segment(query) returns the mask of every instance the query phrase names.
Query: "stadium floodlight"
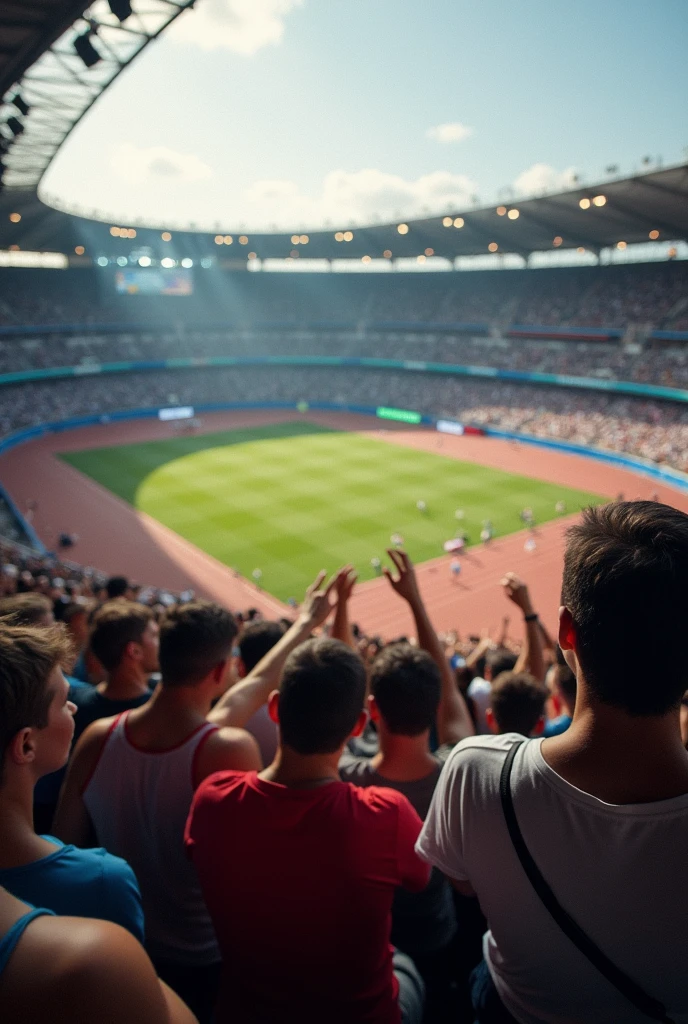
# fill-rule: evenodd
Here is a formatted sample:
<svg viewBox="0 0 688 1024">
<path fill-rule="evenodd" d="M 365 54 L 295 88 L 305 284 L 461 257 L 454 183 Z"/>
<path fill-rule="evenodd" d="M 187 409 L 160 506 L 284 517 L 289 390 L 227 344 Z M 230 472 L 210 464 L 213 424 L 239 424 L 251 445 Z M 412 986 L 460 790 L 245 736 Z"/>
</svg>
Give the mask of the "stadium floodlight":
<svg viewBox="0 0 688 1024">
<path fill-rule="evenodd" d="M 112 13 L 120 22 L 124 22 L 132 13 L 132 9 L 130 0 L 108 0 L 108 4 Z"/>
<path fill-rule="evenodd" d="M 164 257 L 161 261 L 161 266 L 166 269 L 169 269 L 175 267 L 175 260 L 169 257 Z"/>
<path fill-rule="evenodd" d="M 128 260 L 126 256 L 119 256 L 116 261 L 118 266 L 123 267 L 127 266 L 128 262 Z"/>
<path fill-rule="evenodd" d="M 12 116 L 7 119 L 6 125 L 11 129 L 12 135 L 16 137 L 20 135 L 24 132 L 24 126 L 22 122 L 17 119 L 19 118 Z"/>
<path fill-rule="evenodd" d="M 108 264 L 108 258 L 104 256 L 101 256 L 97 258 L 97 265 L 101 267 L 106 267 Z"/>
<path fill-rule="evenodd" d="M 10 101 L 19 112 L 23 115 L 28 115 L 30 108 L 29 104 L 27 104 L 21 96 L 21 95 L 17 93 L 12 98 Z"/>
<path fill-rule="evenodd" d="M 91 42 L 92 29 L 90 29 L 82 35 L 76 37 L 74 41 L 74 48 L 77 54 L 87 68 L 92 67 L 102 59 L 100 54 Z"/>
<path fill-rule="evenodd" d="M 186 269 L 193 267 L 193 261 L 190 257 L 186 257 L 181 260 L 181 266 Z"/>
<path fill-rule="evenodd" d="M 138 259 L 138 263 L 140 267 L 146 268 L 151 266 L 152 261 L 149 256 L 143 255 Z"/>
</svg>

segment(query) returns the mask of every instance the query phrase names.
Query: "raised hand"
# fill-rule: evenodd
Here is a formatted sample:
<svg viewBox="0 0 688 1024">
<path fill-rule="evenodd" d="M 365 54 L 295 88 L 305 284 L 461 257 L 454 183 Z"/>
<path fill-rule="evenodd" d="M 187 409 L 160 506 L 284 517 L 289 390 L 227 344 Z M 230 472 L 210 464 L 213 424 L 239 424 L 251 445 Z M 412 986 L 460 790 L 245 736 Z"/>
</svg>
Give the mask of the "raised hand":
<svg viewBox="0 0 688 1024">
<path fill-rule="evenodd" d="M 524 615 L 532 614 L 533 610 L 527 585 L 514 573 L 509 572 L 502 578 L 501 583 L 504 589 L 505 594 L 516 606 L 520 608 Z"/>
<path fill-rule="evenodd" d="M 340 576 L 345 570 L 340 570 L 324 587 L 323 584 L 326 577 L 326 571 L 322 570 L 311 585 L 307 589 L 299 614 L 301 622 L 313 629 L 325 622 L 334 607 L 330 600 L 330 596 Z"/>
<path fill-rule="evenodd" d="M 396 577 L 387 567 L 383 567 L 383 574 L 397 594 L 412 605 L 420 603 L 421 599 L 414 568 L 412 563 L 407 553 L 399 549 L 388 549 L 387 553 L 397 572 Z"/>
<path fill-rule="evenodd" d="M 358 578 L 358 574 L 354 566 L 350 564 L 340 569 L 335 577 L 334 588 L 339 603 L 345 603 L 350 599 L 355 585 Z"/>
</svg>

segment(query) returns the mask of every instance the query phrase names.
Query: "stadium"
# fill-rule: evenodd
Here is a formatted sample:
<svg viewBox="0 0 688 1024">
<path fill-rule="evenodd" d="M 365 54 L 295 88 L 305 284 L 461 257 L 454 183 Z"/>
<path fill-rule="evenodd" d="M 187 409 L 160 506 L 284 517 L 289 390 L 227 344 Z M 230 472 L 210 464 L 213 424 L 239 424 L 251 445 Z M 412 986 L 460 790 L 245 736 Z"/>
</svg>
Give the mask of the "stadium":
<svg viewBox="0 0 688 1024">
<path fill-rule="evenodd" d="M 18 0 L 0 6 L 0 539 L 4 601 L 29 592 L 49 599 L 58 619 L 81 605 L 96 629 L 102 601 L 125 593 L 164 628 L 164 614 L 198 597 L 218 604 L 245 622 L 294 623 L 313 579 L 351 565 L 358 581 L 342 600 L 366 666 L 399 636 L 429 650 L 414 610 L 389 583 L 403 551 L 411 558 L 434 635 L 456 670 L 482 682 L 486 651 L 507 653 L 507 666 L 537 674 L 530 620 L 542 624 L 540 682 L 565 664 L 556 638 L 567 532 L 586 509 L 639 500 L 688 514 L 688 164 L 646 160 L 630 174 L 611 165 L 600 179 L 489 203 L 476 199 L 418 215 L 254 231 L 237 223 L 192 224 L 74 209 L 45 194 L 44 177 L 74 129 L 131 64 L 193 6 L 193 1 L 83 3 L 59 0 L 40 6 Z M 427 991 L 426 1022 L 471 1020 L 464 972 L 440 983 L 420 952 L 416 959 Z M 147 946 L 157 972 L 206 1021 L 208 1009 L 193 988 L 176 987 L 168 959 Z M 253 1018 L 248 987 L 238 1021 L 292 1020 L 274 1005 Z M 526 581 L 530 613 L 520 622 L 508 573 Z M 473 725 L 452 742 L 478 731 L 484 710 L 466 680 Z M 486 1020 L 535 1020 L 495 982 L 513 1015 Z M 632 1020 L 611 1001 L 601 1019 Z M 79 685 L 108 684 L 87 668 Z M 246 725 L 234 709 L 219 724 Z M 547 720 L 567 706 L 555 697 Z M 594 1019 L 575 1007 L 568 1020 Z M 67 825 L 59 838 L 79 845 Z"/>
</svg>

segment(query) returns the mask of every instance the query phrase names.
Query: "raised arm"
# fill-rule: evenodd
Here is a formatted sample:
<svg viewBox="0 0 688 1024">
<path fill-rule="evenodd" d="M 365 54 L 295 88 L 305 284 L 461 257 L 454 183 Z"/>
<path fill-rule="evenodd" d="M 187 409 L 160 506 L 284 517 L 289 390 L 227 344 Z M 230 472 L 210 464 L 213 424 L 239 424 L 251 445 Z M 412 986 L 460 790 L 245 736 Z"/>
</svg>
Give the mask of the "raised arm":
<svg viewBox="0 0 688 1024">
<path fill-rule="evenodd" d="M 430 621 L 418 587 L 415 572 L 409 556 L 404 552 L 397 549 L 389 549 L 388 554 L 397 572 L 396 576 L 385 566 L 383 572 L 394 591 L 408 603 L 414 619 L 419 647 L 428 652 L 438 666 L 441 678 L 441 694 L 437 720 L 438 740 L 440 744 L 455 744 L 466 737 L 474 734 L 475 730 L 466 704 L 458 689 L 454 676 L 439 639 Z"/>
<path fill-rule="evenodd" d="M 330 597 L 340 574 L 346 570 L 342 570 L 323 587 L 326 574 L 322 571 L 308 589 L 296 621 L 277 643 L 242 681 L 230 689 L 220 700 L 209 714 L 208 719 L 222 727 L 230 726 L 243 727 L 267 700 L 271 692 L 278 687 L 281 674 L 288 655 L 309 637 L 312 631 L 325 622 L 333 608 Z"/>
<path fill-rule="evenodd" d="M 357 573 L 353 566 L 349 565 L 340 570 L 335 581 L 336 604 L 331 633 L 332 639 L 338 639 L 353 649 L 357 650 L 355 640 L 350 625 L 348 613 L 348 603 L 357 579 Z"/>
<path fill-rule="evenodd" d="M 527 586 L 515 573 L 507 573 L 501 581 L 506 595 L 523 613 L 526 636 L 525 643 L 515 667 L 516 672 L 527 670 L 538 680 L 543 681 L 545 674 L 545 669 L 543 656 L 542 637 L 538 617 L 533 608 Z"/>
</svg>

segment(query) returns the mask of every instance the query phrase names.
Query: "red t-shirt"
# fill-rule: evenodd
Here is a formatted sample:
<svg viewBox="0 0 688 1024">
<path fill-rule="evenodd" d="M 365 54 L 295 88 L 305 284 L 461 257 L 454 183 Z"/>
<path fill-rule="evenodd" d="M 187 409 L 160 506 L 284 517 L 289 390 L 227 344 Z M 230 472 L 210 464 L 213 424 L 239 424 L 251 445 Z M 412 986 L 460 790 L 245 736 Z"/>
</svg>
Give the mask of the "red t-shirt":
<svg viewBox="0 0 688 1024">
<path fill-rule="evenodd" d="M 403 794 L 382 787 L 361 788 L 339 781 L 312 788 L 292 788 L 259 779 L 257 773 L 226 771 L 209 776 L 196 791 L 186 829 L 185 842 L 195 865 L 223 955 L 224 972 L 217 1024 L 290 1024 L 398 1024 L 400 1017 L 389 940 L 393 894 L 397 885 L 417 892 L 427 885 L 431 870 L 413 851 L 423 823 Z"/>
</svg>

